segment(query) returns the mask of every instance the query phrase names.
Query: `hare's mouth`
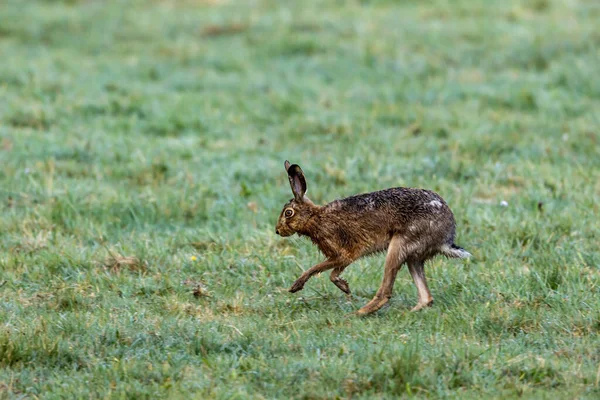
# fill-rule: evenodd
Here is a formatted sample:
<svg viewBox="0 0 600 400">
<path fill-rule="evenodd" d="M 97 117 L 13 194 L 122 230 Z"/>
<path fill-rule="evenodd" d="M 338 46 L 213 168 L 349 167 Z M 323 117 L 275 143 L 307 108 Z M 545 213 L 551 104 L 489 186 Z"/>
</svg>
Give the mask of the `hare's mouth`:
<svg viewBox="0 0 600 400">
<path fill-rule="evenodd" d="M 286 237 L 290 236 L 295 232 L 289 231 L 287 231 L 283 229 L 276 229 L 276 234 L 282 237 Z"/>
</svg>

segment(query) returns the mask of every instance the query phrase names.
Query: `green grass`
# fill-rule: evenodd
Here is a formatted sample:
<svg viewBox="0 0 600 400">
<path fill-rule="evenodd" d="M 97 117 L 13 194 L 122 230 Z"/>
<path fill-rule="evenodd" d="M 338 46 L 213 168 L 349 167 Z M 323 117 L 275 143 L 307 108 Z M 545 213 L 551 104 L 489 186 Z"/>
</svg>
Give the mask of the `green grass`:
<svg viewBox="0 0 600 400">
<path fill-rule="evenodd" d="M 87 398 L 386 398 L 409 396 L 464 398 L 597 398 L 600 394 L 600 211 L 600 33 L 600 8 L 596 1 L 255 1 L 45 1 L 2 0 L 0 11 L 0 397 Z M 363 260 L 345 270 L 354 297 L 349 300 L 323 276 L 312 279 L 298 295 L 285 292 L 302 271 L 321 259 L 308 241 L 281 239 L 273 231 L 281 207 L 291 196 L 283 166 L 285 159 L 301 164 L 307 175 L 310 198 L 320 203 L 361 192 L 402 185 L 435 189 L 449 202 L 458 219 L 458 243 L 475 255 L 471 262 L 437 259 L 427 268 L 435 306 L 420 313 L 409 313 L 417 294 L 408 272 L 401 270 L 390 306 L 373 317 L 357 318 L 349 315 L 370 300 L 381 282 L 383 256 Z"/>
</svg>

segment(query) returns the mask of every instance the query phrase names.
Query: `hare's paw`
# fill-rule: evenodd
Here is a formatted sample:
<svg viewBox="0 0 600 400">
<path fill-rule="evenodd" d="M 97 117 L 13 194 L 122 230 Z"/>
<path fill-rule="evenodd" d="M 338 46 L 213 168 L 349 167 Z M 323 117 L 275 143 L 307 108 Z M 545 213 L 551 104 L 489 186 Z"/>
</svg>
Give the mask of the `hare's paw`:
<svg viewBox="0 0 600 400">
<path fill-rule="evenodd" d="M 349 295 L 351 292 L 348 284 L 346 280 L 339 278 L 336 279 L 331 281 L 340 289 L 340 290 Z"/>
<path fill-rule="evenodd" d="M 433 304 L 433 300 L 428 301 L 430 302 L 419 302 L 416 306 L 411 309 L 412 312 L 415 312 L 427 307 L 431 307 Z"/>
<path fill-rule="evenodd" d="M 303 279 L 297 279 L 288 291 L 291 293 L 294 293 L 299 291 L 303 289 L 305 282 Z"/>
<path fill-rule="evenodd" d="M 389 297 L 381 297 L 381 298 L 376 296 L 366 305 L 357 311 L 357 314 L 360 316 L 368 315 L 377 311 L 381 308 L 389 301 Z"/>
</svg>

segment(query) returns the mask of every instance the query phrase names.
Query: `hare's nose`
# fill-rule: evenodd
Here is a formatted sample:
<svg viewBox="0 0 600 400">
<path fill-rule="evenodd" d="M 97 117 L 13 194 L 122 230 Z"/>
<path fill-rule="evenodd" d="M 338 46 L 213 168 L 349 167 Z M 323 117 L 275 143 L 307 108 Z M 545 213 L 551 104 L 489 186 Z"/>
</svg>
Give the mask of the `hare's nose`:
<svg viewBox="0 0 600 400">
<path fill-rule="evenodd" d="M 280 235 L 278 234 L 280 234 L 278 229 L 276 229 L 276 234 Z"/>
</svg>

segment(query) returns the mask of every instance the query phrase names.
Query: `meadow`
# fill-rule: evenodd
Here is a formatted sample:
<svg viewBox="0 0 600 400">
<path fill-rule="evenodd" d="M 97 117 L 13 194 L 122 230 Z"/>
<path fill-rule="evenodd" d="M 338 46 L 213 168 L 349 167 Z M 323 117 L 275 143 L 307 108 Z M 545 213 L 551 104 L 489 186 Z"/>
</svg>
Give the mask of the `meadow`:
<svg viewBox="0 0 600 400">
<path fill-rule="evenodd" d="M 2 0 L 0 8 L 0 398 L 265 398 L 327 399 L 332 398 L 600 398 L 600 76 L 600 4 L 594 0 L 476 1 L 194 0 L 100 1 Z M 316 203 L 393 186 L 424 187 L 442 194 L 458 219 L 457 243 L 475 255 L 469 261 L 436 259 L 425 267 L 435 302 L 434 307 L 411 314 L 418 296 L 407 269 L 400 271 L 390 305 L 373 316 L 359 318 L 352 314 L 372 298 L 382 278 L 384 256 L 363 259 L 343 273 L 354 293 L 348 299 L 324 275 L 313 278 L 299 294 L 286 290 L 303 271 L 322 259 L 307 239 L 277 237 L 274 227 L 282 205 L 292 197 L 283 166 L 284 159 L 301 165 L 308 179 L 308 195 Z"/>
</svg>

